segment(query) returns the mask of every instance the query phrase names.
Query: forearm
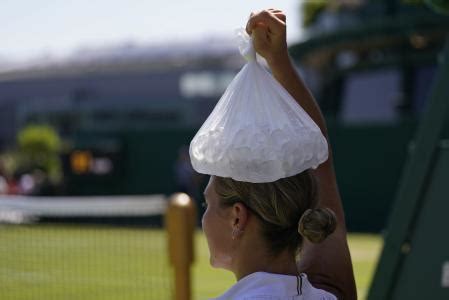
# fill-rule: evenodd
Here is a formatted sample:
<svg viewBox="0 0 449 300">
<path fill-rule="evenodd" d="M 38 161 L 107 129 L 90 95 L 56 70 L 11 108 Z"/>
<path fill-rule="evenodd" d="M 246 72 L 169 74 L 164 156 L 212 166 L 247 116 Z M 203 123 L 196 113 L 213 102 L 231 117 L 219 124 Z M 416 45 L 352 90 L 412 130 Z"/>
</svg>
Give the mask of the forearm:
<svg viewBox="0 0 449 300">
<path fill-rule="evenodd" d="M 323 134 L 327 139 L 327 130 L 324 118 L 313 96 L 295 69 L 293 63 L 288 55 L 283 55 L 278 58 L 274 58 L 268 61 L 269 66 L 272 72 L 273 77 L 279 82 L 300 105 L 308 114 L 320 128 Z"/>
</svg>

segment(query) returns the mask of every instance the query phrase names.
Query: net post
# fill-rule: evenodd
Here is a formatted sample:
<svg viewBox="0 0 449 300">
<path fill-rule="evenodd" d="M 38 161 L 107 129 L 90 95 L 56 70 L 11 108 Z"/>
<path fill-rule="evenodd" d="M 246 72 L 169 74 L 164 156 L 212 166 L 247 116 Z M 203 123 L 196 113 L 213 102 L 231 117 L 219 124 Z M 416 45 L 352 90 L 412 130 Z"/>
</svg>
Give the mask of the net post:
<svg viewBox="0 0 449 300">
<path fill-rule="evenodd" d="M 174 268 L 175 282 L 175 300 L 191 300 L 191 280 L 190 267 L 194 260 L 194 243 L 193 239 L 195 227 L 196 213 L 196 208 L 193 199 L 184 193 L 175 193 L 169 199 L 168 208 L 166 213 L 165 220 L 168 236 L 169 259 L 171 264 Z"/>
</svg>

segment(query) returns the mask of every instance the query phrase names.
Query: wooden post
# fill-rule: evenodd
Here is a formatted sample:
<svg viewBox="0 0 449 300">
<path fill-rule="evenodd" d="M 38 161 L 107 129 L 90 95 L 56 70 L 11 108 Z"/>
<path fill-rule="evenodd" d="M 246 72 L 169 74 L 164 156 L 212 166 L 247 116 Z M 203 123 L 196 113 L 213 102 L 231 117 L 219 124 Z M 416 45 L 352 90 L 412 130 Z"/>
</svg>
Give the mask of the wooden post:
<svg viewBox="0 0 449 300">
<path fill-rule="evenodd" d="M 196 210 L 194 202 L 187 194 L 181 193 L 176 193 L 170 197 L 165 219 L 166 226 L 168 234 L 168 242 L 170 263 L 174 267 L 175 281 L 175 300 L 189 300 L 192 298 L 191 294 L 191 284 L 190 267 L 194 260 L 194 244 L 193 237 L 195 228 Z"/>
</svg>

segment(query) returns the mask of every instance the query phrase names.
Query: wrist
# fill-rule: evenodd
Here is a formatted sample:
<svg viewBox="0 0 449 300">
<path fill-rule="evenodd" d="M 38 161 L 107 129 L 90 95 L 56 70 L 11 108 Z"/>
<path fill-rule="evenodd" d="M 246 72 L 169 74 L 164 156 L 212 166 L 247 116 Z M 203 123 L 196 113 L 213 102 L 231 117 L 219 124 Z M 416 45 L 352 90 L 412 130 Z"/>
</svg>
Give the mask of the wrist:
<svg viewBox="0 0 449 300">
<path fill-rule="evenodd" d="M 271 70 L 274 71 L 280 69 L 284 69 L 289 67 L 293 65 L 292 64 L 291 60 L 287 51 L 284 52 L 286 53 L 282 53 L 276 54 L 266 58 L 267 63 Z"/>
<path fill-rule="evenodd" d="M 273 58 L 269 60 L 267 60 L 267 63 L 270 69 L 272 74 L 275 78 L 277 80 L 280 82 L 287 78 L 292 78 L 296 76 L 293 76 L 296 72 L 292 62 L 287 52 L 285 55 Z"/>
</svg>

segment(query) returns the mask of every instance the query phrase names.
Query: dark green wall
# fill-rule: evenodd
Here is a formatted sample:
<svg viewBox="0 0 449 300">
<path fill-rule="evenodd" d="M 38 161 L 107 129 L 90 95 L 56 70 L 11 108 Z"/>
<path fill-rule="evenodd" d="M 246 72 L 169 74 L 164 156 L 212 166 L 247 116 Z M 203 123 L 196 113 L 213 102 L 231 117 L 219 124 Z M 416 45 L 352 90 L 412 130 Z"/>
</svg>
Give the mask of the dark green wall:
<svg viewBox="0 0 449 300">
<path fill-rule="evenodd" d="M 345 210 L 349 229 L 355 231 L 366 231 L 377 232 L 383 229 L 387 219 L 390 206 L 394 198 L 397 185 L 400 179 L 402 168 L 414 127 L 414 123 L 406 123 L 391 125 L 374 125 L 344 126 L 329 122 L 329 130 L 335 158 L 335 164 L 339 186 Z M 93 194 L 146 194 L 163 193 L 168 195 L 176 191 L 173 173 L 173 167 L 177 157 L 178 150 L 181 146 L 189 144 L 197 129 L 165 129 L 144 129 L 136 131 L 108 132 L 96 132 L 92 130 L 82 131 L 78 135 L 76 143 L 85 146 L 90 144 L 94 147 L 101 143 L 103 138 L 114 138 L 122 144 L 122 158 L 119 163 L 120 171 L 112 176 L 101 178 L 90 176 L 72 176 L 68 178 L 68 190 L 70 194 L 88 195 Z"/>
<path fill-rule="evenodd" d="M 404 123 L 396 125 L 371 125 L 343 126 L 329 123 L 329 131 L 333 148 L 337 178 L 349 228 L 354 231 L 379 231 L 383 229 L 388 216 L 389 207 L 394 199 L 395 193 L 401 174 L 409 143 L 413 135 L 415 126 L 411 123 Z"/>
<path fill-rule="evenodd" d="M 67 176 L 68 193 L 79 195 L 106 195 L 129 194 L 153 194 L 160 193 L 169 194 L 175 191 L 175 185 L 173 169 L 177 158 L 179 148 L 190 143 L 196 130 L 189 129 L 166 129 L 145 129 L 132 131 L 100 132 L 93 130 L 86 130 L 78 133 L 74 143 L 75 147 L 83 149 L 102 148 L 102 140 L 113 139 L 121 144 L 121 159 L 115 163 L 119 171 L 111 176 L 83 176 L 71 175 Z"/>
</svg>

